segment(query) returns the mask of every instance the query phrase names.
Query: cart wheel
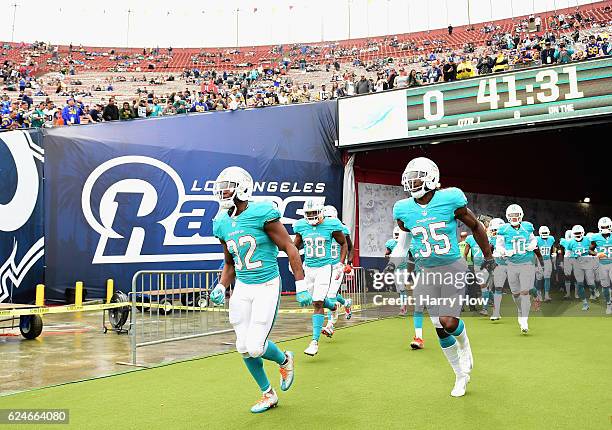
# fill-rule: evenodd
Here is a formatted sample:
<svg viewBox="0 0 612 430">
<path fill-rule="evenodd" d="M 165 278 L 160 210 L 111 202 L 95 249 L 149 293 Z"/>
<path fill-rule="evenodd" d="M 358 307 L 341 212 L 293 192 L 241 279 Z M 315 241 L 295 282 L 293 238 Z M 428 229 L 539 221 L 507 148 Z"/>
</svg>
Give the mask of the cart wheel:
<svg viewBox="0 0 612 430">
<path fill-rule="evenodd" d="M 122 329 L 126 322 L 129 316 L 130 311 L 130 307 L 126 306 L 127 307 L 108 309 L 109 320 L 113 329 L 117 331 Z M 110 303 L 128 303 L 129 301 L 128 297 L 124 292 L 118 291 L 113 294 Z"/>
<path fill-rule="evenodd" d="M 208 294 L 203 294 L 198 298 L 197 305 L 198 306 L 202 308 L 205 308 L 209 306 L 209 299 L 207 295 Z"/>
<path fill-rule="evenodd" d="M 187 293 L 181 295 L 181 303 L 185 306 L 197 306 L 201 307 L 201 303 L 205 298 L 204 296 L 199 293 Z"/>
<path fill-rule="evenodd" d="M 172 314 L 173 310 L 172 308 L 173 304 L 172 300 L 168 298 L 163 298 L 158 301 L 159 305 L 158 310 L 160 315 L 165 315 Z"/>
<path fill-rule="evenodd" d="M 23 337 L 27 339 L 34 339 L 38 337 L 41 333 L 43 329 L 43 321 L 40 315 L 21 315 L 20 318 L 20 331 Z"/>
</svg>

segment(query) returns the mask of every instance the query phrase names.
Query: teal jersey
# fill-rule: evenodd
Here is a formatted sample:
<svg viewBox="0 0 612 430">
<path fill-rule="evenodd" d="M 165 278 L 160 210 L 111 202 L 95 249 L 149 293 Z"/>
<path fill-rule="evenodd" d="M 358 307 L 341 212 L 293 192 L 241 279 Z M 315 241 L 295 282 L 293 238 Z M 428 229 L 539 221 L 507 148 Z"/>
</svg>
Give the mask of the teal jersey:
<svg viewBox="0 0 612 430">
<path fill-rule="evenodd" d="M 606 239 L 600 232 L 591 236 L 591 242 L 594 242 L 596 245 L 596 253 L 603 253 L 607 256 L 604 258 L 599 260 L 601 264 L 612 264 L 612 236 L 610 233 Z"/>
<path fill-rule="evenodd" d="M 563 257 L 568 258 L 576 258 L 568 248 L 568 243 L 571 241 L 568 239 L 562 238 L 564 239 L 560 239 L 559 243 L 564 249 L 567 255 Z"/>
<path fill-rule="evenodd" d="M 393 210 L 393 218 L 402 222 L 412 235 L 411 250 L 415 259 L 415 264 L 423 268 L 435 267 L 450 264 L 461 258 L 457 237 L 457 222 L 455 218 L 455 209 L 467 206 L 467 199 L 462 191 L 457 188 L 449 188 L 436 191 L 430 202 L 424 206 L 420 205 L 412 198 L 404 199 L 395 203 Z"/>
<path fill-rule="evenodd" d="M 584 256 L 589 256 L 589 252 L 591 241 L 587 237 L 583 237 L 582 241 L 578 241 L 574 238 L 568 240 L 567 244 L 567 248 L 571 253 L 572 257 L 576 258 Z"/>
<path fill-rule="evenodd" d="M 529 243 L 533 235 L 534 229 L 533 225 L 529 222 L 523 221 L 516 229 L 508 223 L 501 226 L 498 230 L 497 237 L 502 237 L 504 241 L 504 247 L 506 251 L 512 250 L 514 253 L 511 257 L 507 258 L 507 261 L 518 264 L 533 262 L 535 255 L 533 251 L 527 251 L 526 247 Z"/>
<path fill-rule="evenodd" d="M 340 256 L 341 246 L 334 240 L 333 239 L 331 246 L 332 246 L 331 253 L 334 258 L 332 262 L 333 265 L 338 264 L 340 261 Z M 342 225 L 343 229 L 342 231 L 347 238 L 350 236 L 350 232 L 346 226 L 341 222 L 339 223 Z"/>
<path fill-rule="evenodd" d="M 484 256 L 482 251 L 478 245 L 473 235 L 469 235 L 465 241 L 470 247 L 470 252 L 471 250 L 474 266 L 480 268 L 480 267 L 484 261 Z"/>
<path fill-rule="evenodd" d="M 496 246 L 496 240 L 497 236 L 490 236 L 489 238 L 489 242 L 493 248 L 493 250 Z M 499 265 L 507 265 L 507 262 L 505 258 L 495 258 L 496 263 Z"/>
<path fill-rule="evenodd" d="M 226 243 L 228 250 L 233 257 L 236 275 L 237 279 L 246 284 L 260 284 L 271 280 L 279 276 L 279 269 L 277 260 L 278 248 L 265 232 L 264 227 L 267 222 L 280 219 L 281 214 L 272 202 L 264 201 L 254 202 L 250 201 L 246 210 L 235 217 L 231 217 L 227 211 L 220 212 L 213 221 L 213 234 Z"/>
<path fill-rule="evenodd" d="M 310 267 L 321 267 L 327 265 L 334 264 L 335 261 L 339 261 L 339 246 L 337 249 L 337 254 L 332 254 L 333 248 L 332 244 L 336 241 L 333 238 L 333 233 L 337 231 L 343 232 L 343 225 L 337 218 L 325 218 L 320 224 L 313 226 L 308 223 L 306 219 L 300 219 L 293 226 L 294 232 L 301 235 L 304 248 L 304 263 Z"/>
<path fill-rule="evenodd" d="M 551 260 L 551 251 L 553 246 L 555 242 L 555 238 L 553 236 L 549 236 L 546 240 L 537 235 L 537 245 L 544 260 Z"/>
<path fill-rule="evenodd" d="M 392 252 L 395 247 L 397 244 L 397 240 L 394 239 L 390 239 L 386 241 L 385 246 L 388 249 Z"/>
</svg>

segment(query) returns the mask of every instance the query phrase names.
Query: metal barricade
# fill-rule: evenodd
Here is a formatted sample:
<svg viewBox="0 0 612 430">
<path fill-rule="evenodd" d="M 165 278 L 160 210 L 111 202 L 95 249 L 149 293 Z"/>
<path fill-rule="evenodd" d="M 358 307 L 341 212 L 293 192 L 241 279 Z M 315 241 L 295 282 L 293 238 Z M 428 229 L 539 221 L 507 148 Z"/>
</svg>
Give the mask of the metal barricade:
<svg viewBox="0 0 612 430">
<path fill-rule="evenodd" d="M 221 270 L 188 270 L 186 271 L 139 271 L 133 276 L 130 296 L 131 308 L 129 330 L 131 338 L 131 362 L 122 364 L 137 365 L 137 352 L 139 348 L 148 346 L 218 334 L 232 332 L 228 319 L 227 303 L 222 307 L 212 307 L 212 302 L 209 301 L 210 293 L 215 286 L 221 274 Z"/>
<path fill-rule="evenodd" d="M 345 275 L 345 278 L 340 290 L 341 293 L 345 299 L 350 298 L 352 302 L 353 312 L 360 312 L 360 318 L 367 318 L 367 310 L 368 306 L 367 299 L 366 269 L 362 267 L 354 267 L 352 273 Z"/>
</svg>

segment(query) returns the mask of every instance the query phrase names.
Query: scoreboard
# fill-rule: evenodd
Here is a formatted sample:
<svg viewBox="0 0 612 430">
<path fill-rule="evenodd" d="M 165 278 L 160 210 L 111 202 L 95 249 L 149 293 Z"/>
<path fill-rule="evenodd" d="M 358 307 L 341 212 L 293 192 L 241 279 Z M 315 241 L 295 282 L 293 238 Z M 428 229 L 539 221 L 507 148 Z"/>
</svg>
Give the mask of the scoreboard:
<svg viewBox="0 0 612 430">
<path fill-rule="evenodd" d="M 427 138 L 450 137 L 454 134 L 476 132 L 489 129 L 524 126 L 570 119 L 612 114 L 612 57 L 594 60 L 483 76 L 470 79 L 342 99 L 338 100 L 339 132 L 339 146 L 349 146 L 394 140 L 422 140 Z"/>
</svg>

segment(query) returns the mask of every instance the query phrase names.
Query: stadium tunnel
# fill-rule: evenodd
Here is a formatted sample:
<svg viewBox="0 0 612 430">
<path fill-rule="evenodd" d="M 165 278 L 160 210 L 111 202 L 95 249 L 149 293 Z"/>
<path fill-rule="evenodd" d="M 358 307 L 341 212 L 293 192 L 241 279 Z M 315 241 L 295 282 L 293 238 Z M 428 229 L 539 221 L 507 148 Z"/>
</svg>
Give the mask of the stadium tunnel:
<svg viewBox="0 0 612 430">
<path fill-rule="evenodd" d="M 468 194 L 468 205 L 475 213 L 504 218 L 506 204 L 517 201 L 525 209 L 525 219 L 532 221 L 536 227 L 543 224 L 549 225 L 557 237 L 561 237 L 566 229 L 575 224 L 582 224 L 587 231 L 596 231 L 598 218 L 612 214 L 609 183 L 601 178 L 609 168 L 606 143 L 612 132 L 612 123 L 608 117 L 591 122 L 576 121 L 531 129 L 521 129 L 499 134 L 458 136 L 439 142 L 415 143 L 411 140 L 372 144 L 365 148 L 352 148 L 344 153 L 345 161 L 354 154 L 354 173 L 357 198 L 355 242 L 357 254 L 364 266 L 381 266 L 384 249 L 372 244 L 372 225 L 383 232 L 384 239 L 377 241 L 382 244 L 391 237 L 392 224 L 381 229 L 379 216 L 363 217 L 378 205 L 391 216 L 392 201 L 364 201 L 364 184 L 389 185 L 400 191 L 401 175 L 409 160 L 422 156 L 430 158 L 438 164 L 442 187 L 458 187 Z M 408 195 L 399 191 L 399 199 Z"/>
</svg>

